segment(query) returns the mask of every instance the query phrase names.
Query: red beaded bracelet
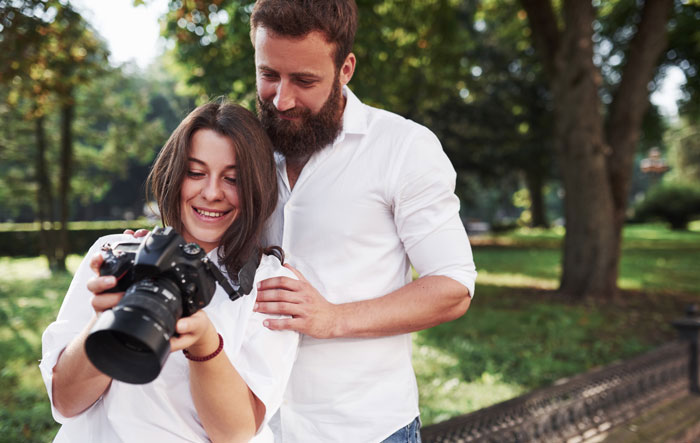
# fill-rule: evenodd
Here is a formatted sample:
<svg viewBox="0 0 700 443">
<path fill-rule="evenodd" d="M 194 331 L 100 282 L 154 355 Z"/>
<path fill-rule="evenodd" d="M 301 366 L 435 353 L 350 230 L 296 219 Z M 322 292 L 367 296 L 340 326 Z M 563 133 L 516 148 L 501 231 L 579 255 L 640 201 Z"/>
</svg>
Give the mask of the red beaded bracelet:
<svg viewBox="0 0 700 443">
<path fill-rule="evenodd" d="M 189 353 L 190 352 L 183 348 L 183 352 L 186 358 L 192 361 L 201 362 L 207 361 L 217 356 L 223 349 L 223 339 L 221 334 L 217 334 L 219 338 L 219 344 L 216 350 L 210 354 L 206 356 L 194 356 Z"/>
</svg>

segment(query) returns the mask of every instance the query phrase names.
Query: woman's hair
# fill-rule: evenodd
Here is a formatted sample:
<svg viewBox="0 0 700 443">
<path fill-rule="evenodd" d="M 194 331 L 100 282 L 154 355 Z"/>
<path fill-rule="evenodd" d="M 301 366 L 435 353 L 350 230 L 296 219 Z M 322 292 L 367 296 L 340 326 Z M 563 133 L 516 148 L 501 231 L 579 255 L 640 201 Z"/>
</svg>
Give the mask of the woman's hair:
<svg viewBox="0 0 700 443">
<path fill-rule="evenodd" d="M 181 190 L 188 168 L 188 158 L 194 132 L 203 129 L 209 129 L 231 140 L 235 151 L 237 170 L 236 184 L 238 189 L 239 207 L 236 217 L 221 239 L 218 251 L 220 261 L 225 267 L 230 277 L 235 279 L 240 269 L 251 257 L 258 261 L 262 250 L 261 237 L 264 224 L 274 210 L 277 202 L 277 186 L 276 171 L 272 144 L 254 114 L 240 106 L 230 103 L 223 102 L 204 104 L 196 108 L 179 124 L 157 156 L 147 180 L 147 198 L 149 189 L 158 206 L 164 226 L 173 226 L 178 232 L 183 233 L 180 199 Z"/>
</svg>

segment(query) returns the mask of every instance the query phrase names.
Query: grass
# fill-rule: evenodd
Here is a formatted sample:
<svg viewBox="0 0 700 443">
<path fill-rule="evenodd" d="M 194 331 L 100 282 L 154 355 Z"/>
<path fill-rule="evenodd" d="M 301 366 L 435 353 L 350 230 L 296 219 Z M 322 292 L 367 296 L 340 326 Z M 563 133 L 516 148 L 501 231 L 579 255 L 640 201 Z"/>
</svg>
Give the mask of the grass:
<svg viewBox="0 0 700 443">
<path fill-rule="evenodd" d="M 0 355 L 2 359 L 0 366 L 0 441 L 13 442 L 47 442 L 52 440 L 58 428 L 51 415 L 48 399 L 38 367 L 41 351 L 41 333 L 55 318 L 71 279 L 69 273 L 52 277 L 48 270 L 48 264 L 44 258 L 14 259 L 0 256 Z M 75 270 L 79 262 L 79 257 L 71 256 L 68 262 L 69 269 Z"/>
<path fill-rule="evenodd" d="M 520 230 L 506 234 L 475 238 L 474 256 L 479 272 L 475 297 L 467 316 L 414 335 L 414 360 L 421 398 L 421 414 L 424 424 L 437 422 L 511 398 L 534 388 L 550 384 L 559 379 L 641 353 L 675 337 L 670 321 L 680 316 L 688 303 L 700 301 L 700 274 L 696 271 L 700 258 L 700 224 L 696 224 L 690 232 L 673 232 L 660 225 L 636 225 L 625 228 L 619 285 L 622 289 L 620 297 L 603 302 L 593 300 L 577 303 L 557 297 L 556 290 L 561 270 L 560 261 L 561 230 Z"/>
<path fill-rule="evenodd" d="M 675 333 L 668 322 L 681 315 L 686 303 L 700 300 L 700 273 L 696 272 L 700 257 L 700 224 L 696 223 L 690 232 L 673 232 L 660 225 L 635 225 L 625 229 L 620 281 L 621 296 L 603 303 L 592 299 L 578 304 L 557 297 L 556 289 L 560 272 L 559 253 L 562 231 L 522 230 L 503 235 L 475 238 L 474 256 L 479 272 L 475 297 L 469 312 L 464 317 L 414 335 L 414 361 L 421 399 L 421 413 L 424 424 L 434 423 L 502 401 L 568 376 L 646 351 L 674 337 Z M 55 317 L 71 278 L 68 274 L 51 277 L 45 260 L 40 258 L 14 259 L 0 256 L 0 428 L 0 441 L 50 442 L 58 428 L 51 417 L 48 399 L 38 368 L 42 332 Z M 75 270 L 81 258 L 70 255 L 67 268 Z"/>
</svg>

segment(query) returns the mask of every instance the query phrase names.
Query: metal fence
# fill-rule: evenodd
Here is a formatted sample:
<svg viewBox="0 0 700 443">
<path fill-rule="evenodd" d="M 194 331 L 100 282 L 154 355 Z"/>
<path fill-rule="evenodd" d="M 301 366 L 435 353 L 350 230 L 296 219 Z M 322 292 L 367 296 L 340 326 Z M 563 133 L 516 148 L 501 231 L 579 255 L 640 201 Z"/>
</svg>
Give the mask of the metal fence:
<svg viewBox="0 0 700 443">
<path fill-rule="evenodd" d="M 698 333 L 700 322 L 696 311 L 691 310 L 688 317 L 673 323 L 681 331 L 681 339 L 671 342 L 640 356 L 563 380 L 549 387 L 538 389 L 516 398 L 424 428 L 422 432 L 423 442 L 562 442 L 577 443 L 598 435 L 638 415 L 663 401 L 669 401 L 692 392 L 698 392 Z"/>
</svg>

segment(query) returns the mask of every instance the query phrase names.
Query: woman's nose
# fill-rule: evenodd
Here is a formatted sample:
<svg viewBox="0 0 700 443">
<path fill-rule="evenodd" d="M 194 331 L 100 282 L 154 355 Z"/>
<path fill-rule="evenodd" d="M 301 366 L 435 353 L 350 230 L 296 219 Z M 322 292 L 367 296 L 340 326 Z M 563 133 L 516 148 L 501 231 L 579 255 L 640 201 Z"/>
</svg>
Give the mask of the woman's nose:
<svg viewBox="0 0 700 443">
<path fill-rule="evenodd" d="M 203 191 L 203 195 L 207 200 L 214 201 L 221 200 L 223 197 L 223 189 L 219 180 L 213 179 L 209 179 Z"/>
</svg>

